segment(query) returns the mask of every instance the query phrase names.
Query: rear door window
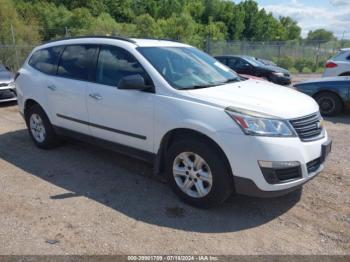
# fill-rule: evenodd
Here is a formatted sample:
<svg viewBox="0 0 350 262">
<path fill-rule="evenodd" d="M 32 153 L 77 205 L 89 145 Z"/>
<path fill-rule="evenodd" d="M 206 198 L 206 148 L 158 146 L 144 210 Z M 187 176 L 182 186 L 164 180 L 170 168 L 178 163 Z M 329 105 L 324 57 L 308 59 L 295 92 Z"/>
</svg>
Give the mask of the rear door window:
<svg viewBox="0 0 350 262">
<path fill-rule="evenodd" d="M 99 48 L 95 45 L 70 45 L 65 48 L 61 56 L 57 72 L 57 75 L 64 77 L 81 80 L 91 81 L 94 80 L 94 63 L 96 52 Z"/>
<path fill-rule="evenodd" d="M 39 50 L 35 52 L 34 53 L 31 57 L 29 61 L 29 65 L 42 72 L 49 74 L 56 74 L 59 57 L 64 47 L 62 46 L 54 46 L 56 47 L 52 47 Z"/>
</svg>

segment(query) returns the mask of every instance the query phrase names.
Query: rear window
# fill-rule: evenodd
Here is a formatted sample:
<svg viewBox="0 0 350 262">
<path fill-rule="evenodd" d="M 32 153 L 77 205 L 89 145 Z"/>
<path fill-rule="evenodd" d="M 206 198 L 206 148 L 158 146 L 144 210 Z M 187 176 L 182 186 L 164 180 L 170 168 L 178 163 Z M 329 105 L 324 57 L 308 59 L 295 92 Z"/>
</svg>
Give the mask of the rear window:
<svg viewBox="0 0 350 262">
<path fill-rule="evenodd" d="M 34 53 L 31 57 L 29 61 L 29 65 L 42 72 L 49 74 L 55 74 L 57 70 L 57 66 L 59 57 L 64 47 L 62 46 L 54 46 L 56 47 L 52 47 L 39 50 L 35 52 Z"/>
<path fill-rule="evenodd" d="M 61 56 L 57 72 L 57 75 L 65 77 L 70 78 L 81 80 L 93 80 L 89 78 L 93 77 L 93 71 L 94 67 L 93 63 L 97 49 L 97 46 L 93 45 L 73 45 L 69 46 L 66 46 Z"/>
</svg>

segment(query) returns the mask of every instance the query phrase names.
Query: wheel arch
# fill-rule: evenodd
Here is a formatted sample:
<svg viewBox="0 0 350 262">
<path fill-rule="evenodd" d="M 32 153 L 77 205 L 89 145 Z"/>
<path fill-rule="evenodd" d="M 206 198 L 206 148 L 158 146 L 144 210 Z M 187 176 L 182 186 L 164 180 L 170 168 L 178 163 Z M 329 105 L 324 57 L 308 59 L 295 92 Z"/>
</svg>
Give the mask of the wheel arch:
<svg viewBox="0 0 350 262">
<path fill-rule="evenodd" d="M 319 95 L 323 93 L 331 93 L 337 96 L 340 100 L 342 104 L 342 107 L 344 107 L 345 103 L 344 105 L 344 101 L 340 95 L 336 92 L 332 90 L 327 89 L 323 89 L 316 92 L 316 93 L 311 96 L 315 99 L 317 95 Z"/>
<path fill-rule="evenodd" d="M 232 176 L 232 171 L 229 160 L 224 152 L 217 142 L 215 142 L 212 138 L 205 134 L 196 130 L 188 128 L 176 128 L 167 132 L 162 138 L 158 150 L 154 168 L 154 172 L 157 174 L 163 175 L 164 173 L 165 161 L 167 152 L 172 144 L 179 140 L 186 138 L 186 139 L 191 138 L 195 139 L 199 139 L 203 141 L 208 142 L 221 154 L 224 160 L 226 167 Z"/>
<path fill-rule="evenodd" d="M 350 71 L 346 71 L 348 72 L 344 72 L 338 75 L 339 76 L 350 76 Z"/>
<path fill-rule="evenodd" d="M 35 100 L 31 98 L 28 98 L 24 103 L 24 119 L 27 119 L 27 115 L 29 111 L 29 110 L 32 106 L 37 105 L 41 107 L 41 108 L 45 113 L 48 118 L 49 118 L 49 116 L 43 107 Z"/>
</svg>

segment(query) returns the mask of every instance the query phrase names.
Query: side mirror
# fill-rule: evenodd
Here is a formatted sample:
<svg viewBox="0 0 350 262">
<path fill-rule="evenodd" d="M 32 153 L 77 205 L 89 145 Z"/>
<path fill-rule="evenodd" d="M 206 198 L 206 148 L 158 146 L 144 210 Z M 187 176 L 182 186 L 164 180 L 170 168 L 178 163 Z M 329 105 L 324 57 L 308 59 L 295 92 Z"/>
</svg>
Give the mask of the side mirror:
<svg viewBox="0 0 350 262">
<path fill-rule="evenodd" d="M 148 88 L 150 87 L 146 85 L 145 82 L 144 78 L 139 74 L 134 74 L 136 75 L 132 75 L 126 76 L 120 79 L 118 85 L 117 84 L 118 89 L 131 90 L 143 90 Z"/>
</svg>

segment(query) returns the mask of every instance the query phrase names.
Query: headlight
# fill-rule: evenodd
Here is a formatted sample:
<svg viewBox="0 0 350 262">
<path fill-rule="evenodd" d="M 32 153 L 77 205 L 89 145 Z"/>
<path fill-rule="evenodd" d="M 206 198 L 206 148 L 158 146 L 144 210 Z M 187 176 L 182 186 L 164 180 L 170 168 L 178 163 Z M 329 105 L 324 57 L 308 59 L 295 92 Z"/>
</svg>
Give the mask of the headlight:
<svg viewBox="0 0 350 262">
<path fill-rule="evenodd" d="M 224 110 L 241 128 L 244 133 L 248 135 L 266 136 L 287 137 L 292 137 L 297 136 L 287 120 L 279 119 L 275 117 L 257 112 L 237 108 L 229 107 Z"/>
<path fill-rule="evenodd" d="M 280 72 L 272 72 L 273 75 L 281 77 L 284 76 L 284 73 Z"/>
</svg>

